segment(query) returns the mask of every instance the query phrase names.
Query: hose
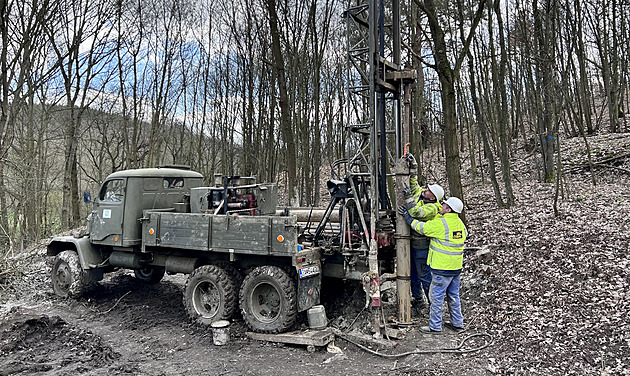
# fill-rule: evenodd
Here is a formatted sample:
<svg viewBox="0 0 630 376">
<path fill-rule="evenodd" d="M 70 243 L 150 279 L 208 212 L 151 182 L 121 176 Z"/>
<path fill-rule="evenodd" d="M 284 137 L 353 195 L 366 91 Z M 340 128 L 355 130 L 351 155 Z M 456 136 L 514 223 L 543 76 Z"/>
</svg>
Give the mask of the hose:
<svg viewBox="0 0 630 376">
<path fill-rule="evenodd" d="M 431 350 L 426 350 L 418 349 L 403 353 L 397 354 L 385 354 L 368 348 L 348 338 L 345 334 L 338 330 L 333 329 L 335 336 L 353 344 L 359 348 L 371 354 L 386 358 L 397 358 L 415 354 L 453 353 L 460 354 L 476 352 L 485 349 L 493 344 L 493 337 L 487 332 L 472 334 L 464 338 L 460 341 L 458 346 L 451 348 L 443 348 Z M 473 348 L 463 349 L 465 343 L 471 339 L 480 337 L 484 337 L 487 338 L 486 342 L 481 346 Z"/>
</svg>

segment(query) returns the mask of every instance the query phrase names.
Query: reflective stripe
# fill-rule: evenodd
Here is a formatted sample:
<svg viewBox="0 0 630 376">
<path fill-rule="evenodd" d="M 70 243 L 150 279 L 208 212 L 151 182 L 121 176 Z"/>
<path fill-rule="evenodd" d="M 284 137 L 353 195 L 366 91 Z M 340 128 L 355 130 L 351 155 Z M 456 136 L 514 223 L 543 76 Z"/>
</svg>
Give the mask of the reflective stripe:
<svg viewBox="0 0 630 376">
<path fill-rule="evenodd" d="M 414 220 L 412 223 L 412 229 L 413 229 L 418 233 L 425 235 L 423 229 L 425 222 Z M 419 224 L 417 227 L 416 224 Z"/>
<path fill-rule="evenodd" d="M 464 247 L 464 243 L 460 244 L 453 243 L 446 241 L 442 241 L 436 238 L 432 238 L 433 241 L 441 245 L 449 247 L 453 247 L 457 248 Z"/>
<path fill-rule="evenodd" d="M 449 229 L 448 224 L 445 218 L 441 218 L 441 220 L 444 226 L 445 230 L 445 240 L 448 241 L 449 241 Z"/>
<path fill-rule="evenodd" d="M 461 251 L 455 251 L 455 252 L 443 250 L 434 246 L 432 243 L 429 248 L 439 253 L 447 255 L 458 256 L 462 255 L 464 253 Z"/>
</svg>

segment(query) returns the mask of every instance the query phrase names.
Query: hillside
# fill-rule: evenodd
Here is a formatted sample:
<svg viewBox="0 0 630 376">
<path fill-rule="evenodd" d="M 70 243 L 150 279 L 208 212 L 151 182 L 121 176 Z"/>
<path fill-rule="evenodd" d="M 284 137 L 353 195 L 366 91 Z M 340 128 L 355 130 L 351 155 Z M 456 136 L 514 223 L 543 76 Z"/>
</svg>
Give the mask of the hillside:
<svg viewBox="0 0 630 376">
<path fill-rule="evenodd" d="M 45 242 L 12 259 L 19 273 L 13 273 L 10 282 L 0 287 L 0 375 L 25 374 L 53 375 L 74 374 L 132 374 L 155 375 L 177 374 L 266 375 L 292 375 L 297 372 L 310 375 L 483 375 L 488 374 L 527 375 L 628 375 L 630 346 L 630 275 L 627 271 L 630 266 L 630 220 L 630 158 L 609 159 L 630 152 L 630 134 L 594 136 L 589 139 L 597 165 L 595 169 L 596 185 L 591 183 L 582 139 L 571 139 L 564 142 L 562 152 L 566 171 L 563 182 L 564 194 L 559 197 L 559 216 L 553 216 L 554 185 L 535 182 L 536 154 L 519 151 L 513 160 L 516 206 L 504 210 L 496 205 L 491 185 L 465 177 L 470 235 L 462 280 L 462 301 L 467 330 L 459 335 L 446 331 L 442 336 L 429 338 L 416 330 L 426 319 L 420 319 L 394 348 L 380 350 L 389 353 L 453 346 L 468 334 L 486 332 L 493 336 L 495 343 L 482 351 L 463 355 L 447 354 L 411 355 L 395 359 L 380 358 L 363 352 L 344 340 L 336 340 L 344 355 L 335 355 L 322 350 L 309 354 L 301 347 L 256 342 L 245 337 L 243 321 L 237 320 L 231 326 L 232 342 L 224 347 L 212 346 L 210 329 L 189 323 L 181 302 L 182 275 L 170 276 L 157 286 L 141 286 L 129 273 L 117 272 L 89 290 L 85 297 L 77 301 L 60 299 L 52 294 L 49 281 L 50 259 L 45 257 Z M 336 323 L 351 319 L 360 314 L 363 295 L 344 284 L 345 289 L 339 299 L 327 298 L 327 316 Z M 492 256 L 484 261 L 475 254 L 478 248 L 488 249 Z"/>
</svg>

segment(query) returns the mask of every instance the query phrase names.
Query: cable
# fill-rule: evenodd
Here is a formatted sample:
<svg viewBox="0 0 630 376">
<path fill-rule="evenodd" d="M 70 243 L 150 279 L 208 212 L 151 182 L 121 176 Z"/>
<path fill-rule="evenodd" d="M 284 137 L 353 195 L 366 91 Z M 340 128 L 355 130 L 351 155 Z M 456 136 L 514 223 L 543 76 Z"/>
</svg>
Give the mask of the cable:
<svg viewBox="0 0 630 376">
<path fill-rule="evenodd" d="M 348 327 L 348 330 L 350 330 L 359 317 L 364 311 L 366 309 L 365 305 L 362 310 L 359 312 L 355 318 Z M 334 327 L 333 330 L 335 330 Z"/>
<path fill-rule="evenodd" d="M 374 355 L 386 358 L 395 358 L 402 357 L 414 354 L 452 353 L 462 354 L 474 352 L 482 350 L 492 345 L 493 343 L 493 337 L 486 332 L 469 335 L 462 340 L 457 347 L 451 348 L 444 348 L 432 350 L 423 350 L 419 349 L 399 354 L 384 354 L 368 348 L 350 339 L 340 331 L 333 329 L 334 334 L 338 337 L 353 344 L 363 350 Z M 486 337 L 488 340 L 481 346 L 469 349 L 462 349 L 465 343 L 471 339 L 477 337 Z"/>
</svg>

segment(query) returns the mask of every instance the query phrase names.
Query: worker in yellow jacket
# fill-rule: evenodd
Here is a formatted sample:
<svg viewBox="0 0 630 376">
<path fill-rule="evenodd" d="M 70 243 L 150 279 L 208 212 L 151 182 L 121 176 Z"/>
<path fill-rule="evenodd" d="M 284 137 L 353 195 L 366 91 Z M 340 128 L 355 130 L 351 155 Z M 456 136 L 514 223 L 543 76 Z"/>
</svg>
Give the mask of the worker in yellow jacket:
<svg viewBox="0 0 630 376">
<path fill-rule="evenodd" d="M 399 207 L 399 213 L 403 215 L 414 231 L 431 238 L 427 263 L 431 269 L 432 275 L 432 282 L 429 290 L 430 310 L 430 321 L 428 326 L 421 327 L 421 331 L 425 333 L 439 334 L 442 330 L 442 307 L 446 296 L 451 321 L 446 321 L 444 325 L 456 331 L 463 331 L 463 320 L 459 295 L 460 275 L 463 264 L 463 258 L 464 244 L 468 234 L 466 227 L 459 217 L 463 209 L 463 204 L 461 200 L 455 197 L 451 197 L 444 204 L 440 214 L 435 219 L 425 222 L 415 220 L 403 206 Z"/>
<path fill-rule="evenodd" d="M 406 157 L 409 163 L 410 171 L 410 186 L 403 189 L 402 192 L 405 198 L 405 205 L 411 217 L 419 221 L 428 221 L 434 219 L 442 209 L 441 201 L 444 195 L 444 190 L 439 184 L 432 184 L 423 189 L 418 183 L 417 170 L 418 166 L 414 156 L 409 153 Z M 424 300 L 423 295 L 429 300 L 429 290 L 432 278 L 430 268 L 427 263 L 430 242 L 428 238 L 412 230 L 410 241 L 411 275 L 411 287 L 413 300 L 412 307 L 416 311 L 424 307 Z"/>
</svg>

